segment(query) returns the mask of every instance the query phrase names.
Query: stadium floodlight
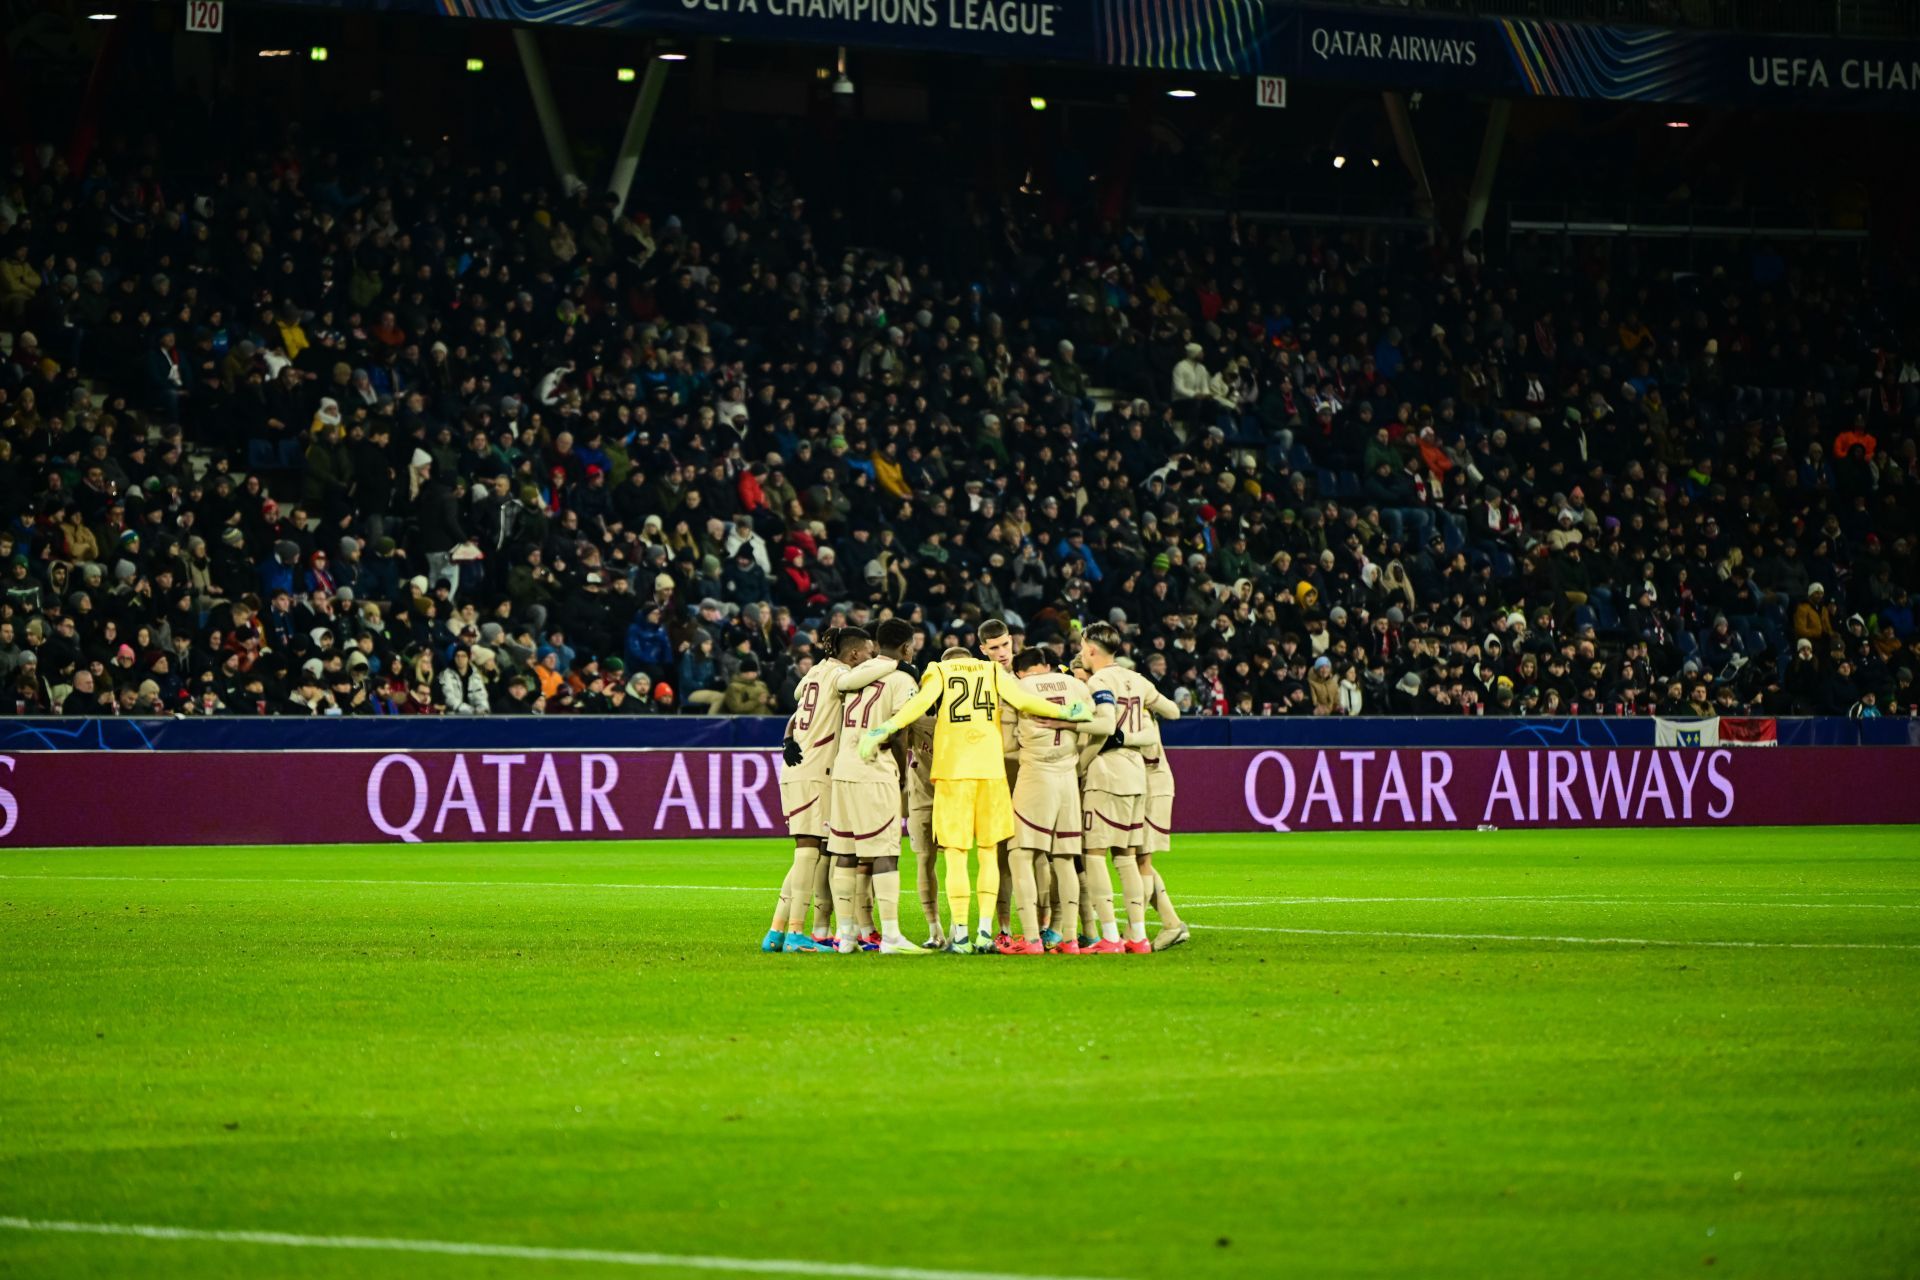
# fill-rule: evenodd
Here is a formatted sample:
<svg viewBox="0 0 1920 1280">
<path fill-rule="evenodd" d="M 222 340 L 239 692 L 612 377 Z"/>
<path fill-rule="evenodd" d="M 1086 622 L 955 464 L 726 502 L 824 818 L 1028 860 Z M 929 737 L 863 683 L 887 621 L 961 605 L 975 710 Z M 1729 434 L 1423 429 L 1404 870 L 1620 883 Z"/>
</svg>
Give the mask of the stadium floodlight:
<svg viewBox="0 0 1920 1280">
<path fill-rule="evenodd" d="M 847 73 L 847 58 L 845 46 L 838 46 L 836 53 L 835 76 L 830 90 L 834 95 L 845 96 L 853 95 L 856 91 L 855 85 Z"/>
<path fill-rule="evenodd" d="M 280 58 L 292 56 L 293 51 L 289 49 L 260 49 L 257 56 L 261 58 Z"/>
<path fill-rule="evenodd" d="M 617 70 L 616 75 L 617 80 L 622 83 L 628 83 L 634 81 L 636 77 L 636 72 L 634 68 L 628 67 L 622 67 Z"/>
<path fill-rule="evenodd" d="M 1048 101 L 1044 96 L 1034 95 L 1029 98 L 1029 104 L 1032 110 L 1037 112 L 1044 111 L 1048 108 Z"/>
<path fill-rule="evenodd" d="M 95 12 L 87 15 L 88 19 L 92 21 L 112 21 L 117 20 L 118 15 L 114 13 L 104 12 Z"/>
<path fill-rule="evenodd" d="M 484 59 L 477 57 L 469 57 L 465 59 L 465 70 L 470 73 L 476 73 L 484 71 L 485 67 Z"/>
<path fill-rule="evenodd" d="M 1197 91 L 1187 88 L 1175 88 L 1167 91 L 1167 96 L 1172 98 L 1181 99 L 1191 99 L 1197 97 Z"/>
<path fill-rule="evenodd" d="M 1335 155 L 1332 160 L 1333 167 L 1337 169 L 1343 169 L 1347 162 L 1347 158 L 1343 155 Z"/>
<path fill-rule="evenodd" d="M 1690 122 L 1681 120 L 1670 120 L 1665 122 L 1665 127 L 1672 129 L 1685 129 L 1691 127 Z"/>
<path fill-rule="evenodd" d="M 1381 160 L 1377 157 L 1370 157 L 1370 163 L 1373 168 L 1377 168 L 1381 167 Z"/>
<path fill-rule="evenodd" d="M 309 50 L 309 59 L 314 62 L 325 62 L 329 60 L 330 52 L 328 46 L 312 46 Z"/>
<path fill-rule="evenodd" d="M 658 60 L 669 62 L 679 62 L 687 60 L 688 54 L 678 51 L 668 51 L 657 54 Z"/>
</svg>

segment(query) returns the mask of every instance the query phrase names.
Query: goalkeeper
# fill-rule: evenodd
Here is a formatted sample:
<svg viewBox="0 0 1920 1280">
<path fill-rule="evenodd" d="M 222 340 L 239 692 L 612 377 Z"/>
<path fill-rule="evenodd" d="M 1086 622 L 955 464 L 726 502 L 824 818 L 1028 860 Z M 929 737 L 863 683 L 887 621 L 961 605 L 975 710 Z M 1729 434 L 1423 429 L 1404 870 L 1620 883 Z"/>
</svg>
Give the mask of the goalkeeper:
<svg viewBox="0 0 1920 1280">
<path fill-rule="evenodd" d="M 952 648 L 927 668 L 913 697 L 883 724 L 866 732 L 858 746 L 862 759 L 870 759 L 889 738 L 931 711 L 934 717 L 932 777 L 934 790 L 933 836 L 946 864 L 946 892 L 952 916 L 950 933 L 956 953 L 993 952 L 992 929 L 999 882 L 996 846 L 1014 834 L 1014 818 L 1006 779 L 1000 719 L 1001 703 L 1027 715 L 1078 722 L 1092 719 L 1091 708 L 1079 701 L 1063 708 L 1032 693 L 996 663 L 974 658 L 963 648 Z M 968 852 L 977 846 L 981 851 L 978 884 L 970 885 Z M 978 902 L 978 939 L 969 943 L 969 898 Z"/>
</svg>

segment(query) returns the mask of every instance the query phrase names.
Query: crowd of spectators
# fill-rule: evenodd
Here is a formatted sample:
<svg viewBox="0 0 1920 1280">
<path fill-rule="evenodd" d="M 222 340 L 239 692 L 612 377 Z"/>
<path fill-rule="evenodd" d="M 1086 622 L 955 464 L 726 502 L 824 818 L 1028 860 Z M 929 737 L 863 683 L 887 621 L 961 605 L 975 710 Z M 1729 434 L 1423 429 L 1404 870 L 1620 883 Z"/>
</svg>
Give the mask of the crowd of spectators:
<svg viewBox="0 0 1920 1280">
<path fill-rule="evenodd" d="M 1881 285 L 1858 260 L 1737 246 L 1711 271 L 1637 281 L 1531 241 L 1504 255 L 1435 245 L 1425 236 L 1213 222 L 1102 222 L 1035 201 L 954 201 L 937 241 L 854 243 L 840 207 L 881 192 L 809 192 L 797 175 L 724 173 L 637 189 L 625 210 L 589 192 L 566 198 L 504 161 L 474 166 L 395 144 L 387 150 L 289 146 L 200 179 L 133 150 L 73 171 L 16 165 L 0 194 L 0 709 L 9 714 L 784 713 L 826 626 L 906 616 L 934 651 L 1003 616 L 1031 643 L 1058 643 L 1096 619 L 1120 624 L 1134 665 L 1194 714 L 1912 714 L 1915 704 L 1918 353 L 1909 292 Z"/>
</svg>

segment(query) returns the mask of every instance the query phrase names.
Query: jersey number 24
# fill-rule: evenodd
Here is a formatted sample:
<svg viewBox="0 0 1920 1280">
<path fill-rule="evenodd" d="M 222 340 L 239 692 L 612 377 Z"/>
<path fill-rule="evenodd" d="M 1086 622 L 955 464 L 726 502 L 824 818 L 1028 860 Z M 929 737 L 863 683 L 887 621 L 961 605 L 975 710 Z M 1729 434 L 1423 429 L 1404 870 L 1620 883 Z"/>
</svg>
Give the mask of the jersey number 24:
<svg viewBox="0 0 1920 1280">
<path fill-rule="evenodd" d="M 971 723 L 976 709 L 987 722 L 994 722 L 997 703 L 988 693 L 982 680 L 957 674 L 947 676 L 948 695 L 945 699 L 949 721 L 957 723 Z"/>
</svg>

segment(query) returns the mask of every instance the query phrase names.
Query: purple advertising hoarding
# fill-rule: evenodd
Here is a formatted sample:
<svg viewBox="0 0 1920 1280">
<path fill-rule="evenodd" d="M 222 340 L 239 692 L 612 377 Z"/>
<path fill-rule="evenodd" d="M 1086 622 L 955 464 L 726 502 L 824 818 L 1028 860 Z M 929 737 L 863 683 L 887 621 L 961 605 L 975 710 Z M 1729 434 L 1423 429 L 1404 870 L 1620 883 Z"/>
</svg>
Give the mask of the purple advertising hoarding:
<svg viewBox="0 0 1920 1280">
<path fill-rule="evenodd" d="M 26 752 L 0 756 L 0 847 L 673 838 L 782 835 L 778 753 L 730 750 L 649 751 L 299 752 L 257 754 L 182 752 Z M 1920 822 L 1920 753 L 1897 748 L 1252 750 L 1195 748 L 1170 754 L 1177 780 L 1175 829 L 1184 832 L 1382 830 L 1549 826 L 1781 825 Z"/>
</svg>

